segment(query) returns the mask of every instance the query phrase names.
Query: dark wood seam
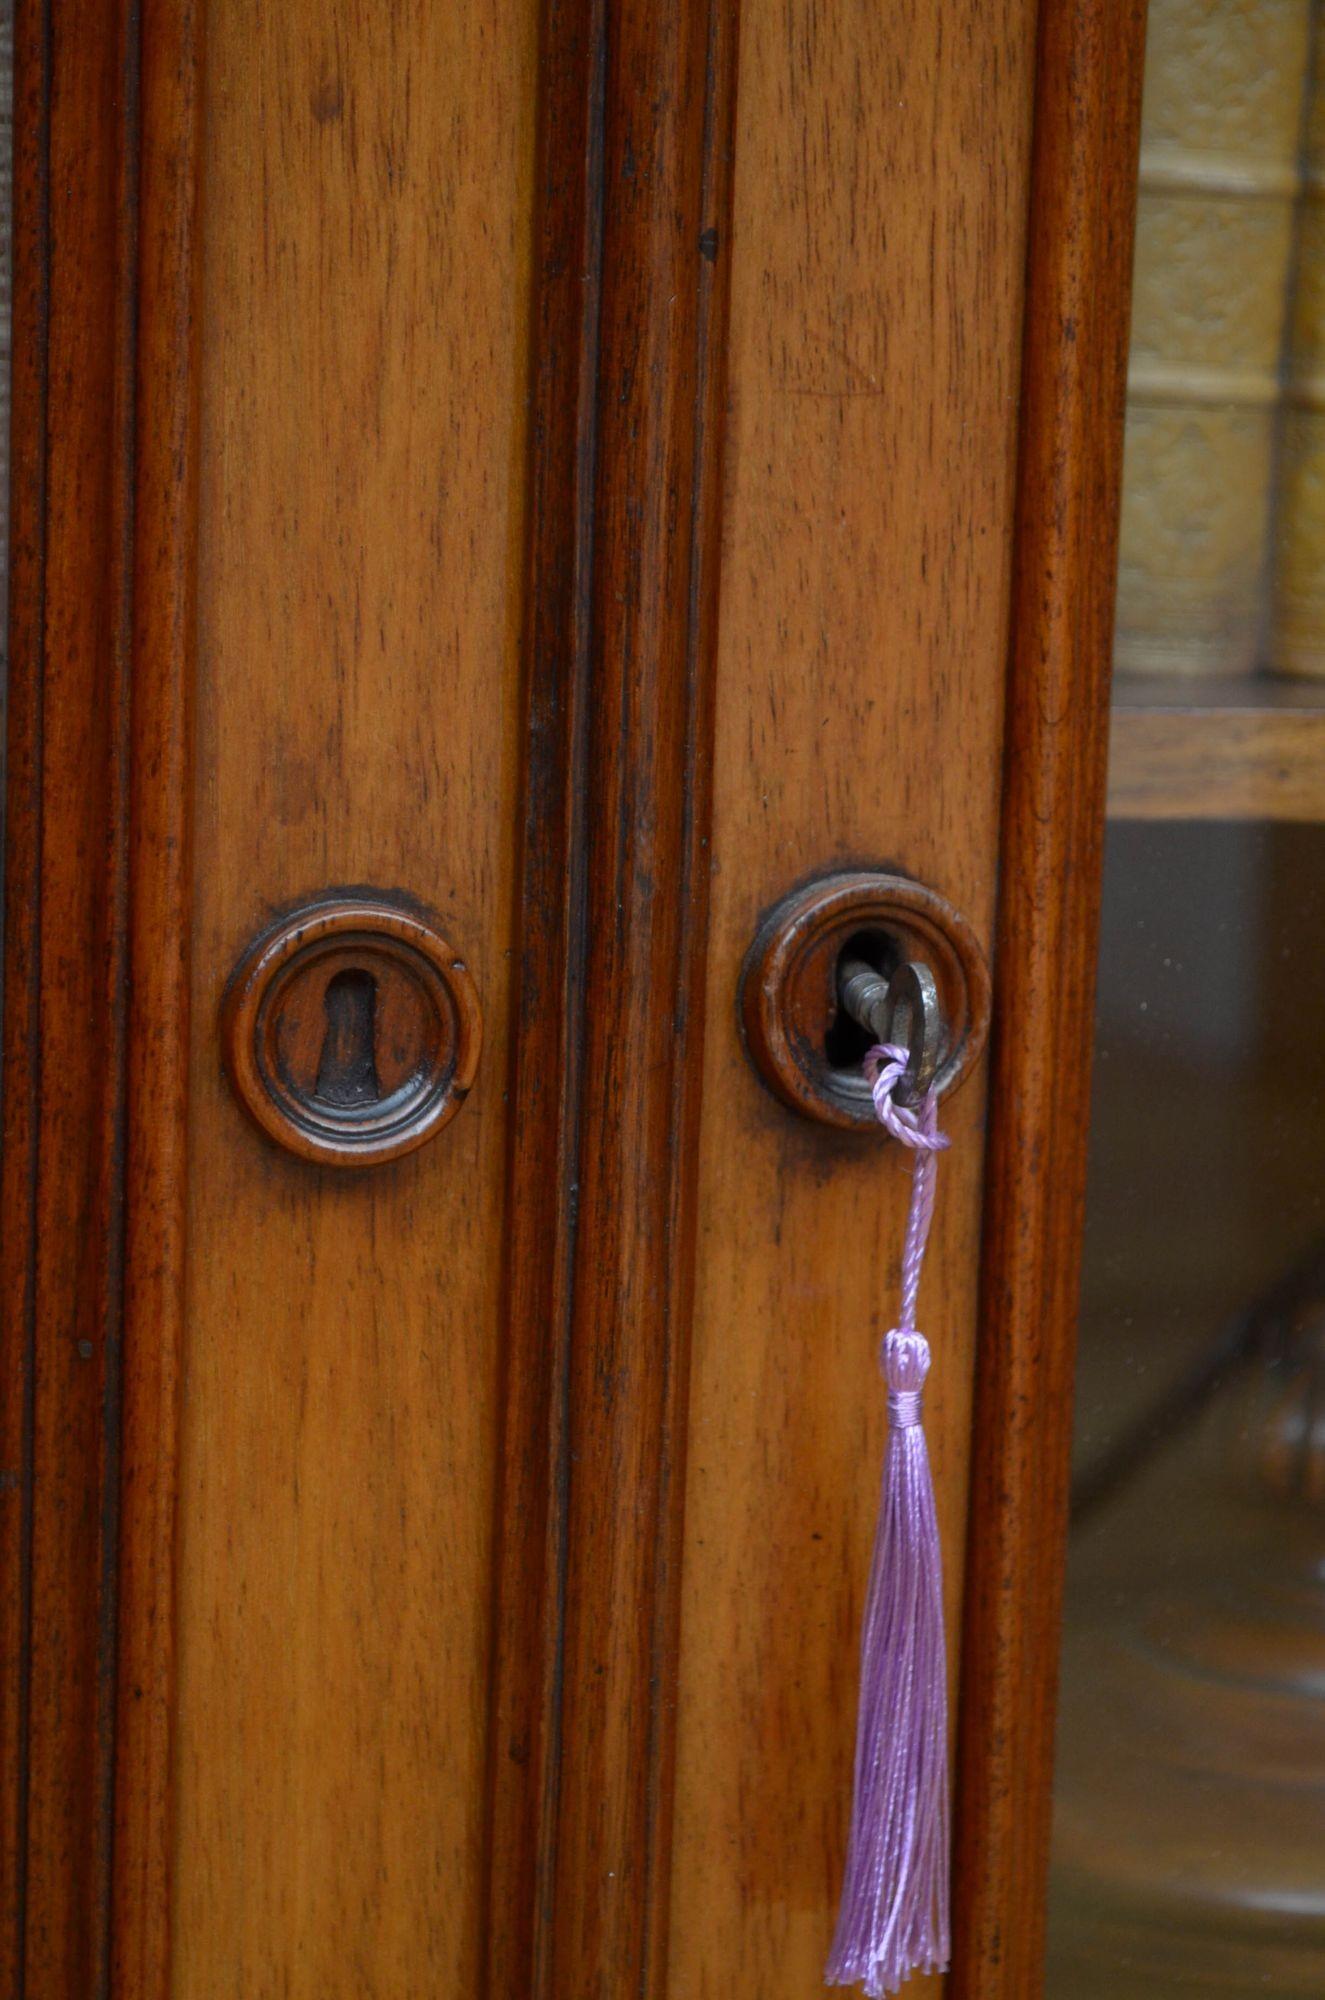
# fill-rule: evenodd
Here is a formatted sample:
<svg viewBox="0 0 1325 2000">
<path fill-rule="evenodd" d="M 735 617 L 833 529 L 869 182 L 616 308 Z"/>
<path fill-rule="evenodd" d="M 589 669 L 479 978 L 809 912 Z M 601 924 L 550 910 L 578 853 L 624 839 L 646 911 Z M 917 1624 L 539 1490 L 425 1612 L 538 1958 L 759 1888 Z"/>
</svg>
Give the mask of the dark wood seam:
<svg viewBox="0 0 1325 2000">
<path fill-rule="evenodd" d="M 117 478 L 111 501 L 118 513 L 111 698 L 116 720 L 110 777 L 110 850 L 107 1087 L 109 1191 L 104 1268 L 105 1354 L 101 1512 L 102 1574 L 98 1598 L 97 1703 L 98 1746 L 96 1811 L 100 1865 L 95 1891 L 94 1957 L 97 2000 L 108 2000 L 111 1975 L 111 1914 L 113 1857 L 121 1438 L 121 1377 L 125 1235 L 124 1191 L 127 1093 L 129 856 L 126 836 L 130 783 L 136 394 L 135 360 L 138 334 L 139 152 L 141 137 L 141 0 L 127 0 L 122 61 L 117 248 L 121 277 L 116 300 Z"/>
<path fill-rule="evenodd" d="M 487 1853 L 480 1937 L 485 1993 L 498 2000 L 517 1988 L 543 2000 L 556 1892 L 555 1855 L 567 1546 L 569 1368 L 579 1149 L 578 1098 L 583 1059 L 586 866 L 583 833 L 587 773 L 598 325 L 602 289 L 603 132 L 607 26 L 605 0 L 545 0 L 540 23 L 536 204 L 531 299 L 529 510 L 522 675 L 521 838 L 512 914 L 513 963 L 508 1101 L 515 1108 L 507 1175 L 507 1239 L 512 1244 L 503 1296 L 494 1562 L 487 1791 Z M 523 1783 L 510 1778 L 514 1728 L 523 1747 Z M 536 1657 L 533 1665 L 510 1656 L 519 1634 Z M 522 1378 L 531 1406 L 516 1397 Z"/>
<path fill-rule="evenodd" d="M 649 1732 L 649 1790 L 645 1875 L 649 1909 L 639 1987 L 641 2000 L 666 1992 L 670 1916 L 669 1885 L 673 1828 L 676 1684 L 680 1666 L 681 1578 L 684 1545 L 685 1459 L 690 1378 L 690 1333 L 694 1304 L 694 1215 L 678 1215 L 677 1202 L 696 1202 L 698 1189 L 686 1185 L 695 1168 L 706 1027 L 704 981 L 708 937 L 716 679 L 713 669 L 720 551 L 720 512 L 727 373 L 727 309 L 731 258 L 731 206 L 739 14 L 726 0 L 711 0 L 705 86 L 698 316 L 686 660 L 688 709 L 684 761 L 681 880 L 684 887 L 677 1025 L 684 1033 L 685 1061 L 676 1063 L 673 1080 L 669 1171 L 674 1196 L 667 1262 L 679 1281 L 665 1316 L 668 1432 L 663 1441 L 657 1568 L 661 1586 L 655 1615 Z"/>
<path fill-rule="evenodd" d="M 554 1655 L 549 1691 L 549 1786 L 542 1806 L 539 1878 L 542 1894 L 536 1950 L 534 2000 L 547 1996 L 557 1880 L 556 1838 L 563 1742 L 561 1729 L 569 1547 L 567 1529 L 571 1472 L 571 1338 L 578 1231 L 578 1193 L 581 1153 L 580 1107 L 586 1037 L 587 867 L 585 824 L 588 792 L 594 554 L 594 503 L 598 454 L 598 363 L 603 286 L 604 148 L 608 27 L 607 0 L 593 0 L 586 169 L 587 263 L 578 402 L 580 425 L 577 476 L 575 620 L 568 765 L 568 816 L 565 1011 L 568 1031 L 564 1085 L 561 1174 L 567 1191 L 561 1257 L 565 1288 L 558 1328 L 556 1447 L 553 1468 L 554 1563 Z"/>
<path fill-rule="evenodd" d="M 49 436 L 49 355 L 51 256 L 50 154 L 53 53 L 52 0 L 44 0 L 40 13 L 40 125 L 36 142 L 37 176 L 34 188 L 39 267 L 35 320 L 39 352 L 36 362 L 36 406 L 27 418 L 37 434 L 37 488 L 32 497 L 32 526 L 36 544 L 34 601 L 30 608 L 30 671 L 32 675 L 31 824 L 30 879 L 22 886 L 29 898 L 29 944 L 25 993 L 25 1088 L 30 1120 L 26 1182 L 28 1202 L 23 1325 L 20 1565 L 19 1676 L 14 1906 L 16 2000 L 26 2000 L 27 1833 L 30 1744 L 36 1322 L 36 1255 L 40 1174 L 41 1012 L 41 885 L 43 838 L 44 707 Z M 9 903 L 6 909 L 6 936 L 23 921 L 23 912 Z M 26 93 L 15 90 L 15 120 L 21 115 Z M 5 797 L 7 838 L 12 819 L 12 796 Z M 15 596 L 21 579 L 11 570 L 11 590 Z M 15 173 L 14 200 L 20 199 L 21 181 Z M 13 880 L 7 867 L 7 891 L 13 899 Z M 15 22 L 21 34 L 24 15 L 20 9 Z M 13 1004 L 6 981 L 5 1010 Z"/>
<path fill-rule="evenodd" d="M 192 749 L 198 486 L 198 238 L 204 0 L 138 0 L 140 79 L 137 301 L 127 903 L 130 1008 L 127 1026 L 121 1469 L 116 1682 L 116 1756 L 110 1922 L 111 1991 L 127 2000 L 164 2000 L 170 1981 L 179 1474 L 179 1411 L 187 1217 Z"/>
<path fill-rule="evenodd" d="M 686 1366 L 693 1251 L 698 1025 L 703 1006 L 704 886 L 694 880 L 694 859 L 708 826 L 707 747 L 697 741 L 708 713 L 693 682 L 712 672 L 694 623 L 694 516 L 704 472 L 694 448 L 715 443 L 701 422 L 705 384 L 697 378 L 708 275 L 701 246 L 713 5 L 677 3 L 651 11 L 627 5 L 612 17 L 607 72 L 604 245 L 587 801 L 587 997 L 580 1116 L 584 1167 L 571 1312 L 566 1650 L 562 1696 L 567 1759 L 560 1778 L 551 1979 L 554 1997 L 660 1992 L 665 1967 Z M 687 822 L 682 799 L 694 783 L 693 819 Z"/>
</svg>

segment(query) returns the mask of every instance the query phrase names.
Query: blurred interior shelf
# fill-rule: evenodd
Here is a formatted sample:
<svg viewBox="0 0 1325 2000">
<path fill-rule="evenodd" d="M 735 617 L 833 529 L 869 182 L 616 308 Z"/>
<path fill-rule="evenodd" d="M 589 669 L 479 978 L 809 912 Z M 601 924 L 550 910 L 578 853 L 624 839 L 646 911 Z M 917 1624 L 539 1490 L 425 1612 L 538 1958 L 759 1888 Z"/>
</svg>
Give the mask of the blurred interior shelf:
<svg viewBox="0 0 1325 2000">
<path fill-rule="evenodd" d="M 1110 751 L 1109 812 L 1112 818 L 1138 820 L 1183 819 L 1325 821 L 1325 682 L 1256 676 L 1237 680 L 1135 675 L 1115 679 Z"/>
</svg>

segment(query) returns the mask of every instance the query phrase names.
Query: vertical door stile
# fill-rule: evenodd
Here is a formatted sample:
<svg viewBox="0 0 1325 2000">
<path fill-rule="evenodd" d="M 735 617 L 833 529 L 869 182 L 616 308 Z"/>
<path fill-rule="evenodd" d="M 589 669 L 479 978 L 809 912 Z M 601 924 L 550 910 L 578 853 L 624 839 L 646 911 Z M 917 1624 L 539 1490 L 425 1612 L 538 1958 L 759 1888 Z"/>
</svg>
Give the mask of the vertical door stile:
<svg viewBox="0 0 1325 2000">
<path fill-rule="evenodd" d="M 137 475 L 172 501 L 185 485 L 181 432 L 163 430 L 158 371 L 177 338 L 149 288 L 139 297 L 139 218 L 157 230 L 165 191 L 141 188 L 140 6 L 127 0 L 70 23 L 46 0 L 25 0 L 16 13 L 14 420 L 6 892 L 5 1125 L 3 1226 L 4 1378 L 4 1920 L 0 1980 L 6 1992 L 107 1993 L 109 1983 L 124 1265 L 131 905 L 158 864 L 151 828 L 172 848 L 187 804 L 183 771 L 163 756 L 162 716 L 133 692 L 170 650 L 134 631 L 135 585 L 190 537 L 168 507 L 145 506 Z M 154 1044 L 140 1118 L 149 1149 L 172 1094 L 157 1060 L 169 1038 L 144 961 L 137 1019 Z M 161 37 L 148 69 L 178 90 L 188 71 L 172 3 L 148 7 Z M 149 105 L 146 155 L 180 172 L 182 125 L 159 101 Z M 179 601 L 168 669 L 175 698 L 187 698 L 187 604 Z M 130 1373 L 174 1330 L 154 1300 L 138 1328 Z M 168 923 L 161 946 L 184 952 L 181 915 L 169 897 L 139 919 L 142 932 Z M 149 1283 L 159 1245 L 130 1219 L 130 1267 Z M 163 1897 L 142 1918 L 164 1923 Z M 151 1445 L 173 1453 L 173 1433 Z"/>
<path fill-rule="evenodd" d="M 112 1896 L 112 1989 L 126 1995 L 163 1996 L 169 1991 L 180 1360 L 183 1342 L 188 1120 L 192 767 L 197 539 L 197 229 L 201 35 L 201 0 L 142 0 L 132 647 L 130 692 L 128 944 L 130 991 L 126 1136 L 116 1791 Z"/>
<path fill-rule="evenodd" d="M 714 608 L 735 38 L 734 0 L 635 0 L 619 9 L 549 6 L 544 17 L 525 730 L 524 867 L 516 920 L 521 983 L 514 1046 L 507 1376 L 492 1773 L 489 1993 L 663 1994 L 685 1407 L 694 1246 L 696 1137 L 707 897 Z"/>
<path fill-rule="evenodd" d="M 1015 2000 L 1039 1989 L 1043 1952 L 1060 1608 L 1064 1557 L 1106 774 L 1108 711 L 1145 0 L 1045 0 L 1040 10 L 995 978 L 995 997 L 960 1722 L 953 2000 Z"/>
<path fill-rule="evenodd" d="M 29 1774 L 32 1511 L 36 1333 L 38 1306 L 36 1258 L 41 1076 L 39 1063 L 41 939 L 40 922 L 42 716 L 46 532 L 48 361 L 44 336 L 50 315 L 49 207 L 51 86 L 46 8 L 37 0 L 16 8 L 12 305 L 10 613 L 7 632 L 4 991 L 4 1101 L 3 1203 L 0 1209 L 0 1307 L 3 1317 L 3 1393 L 0 1398 L 0 1614 L 4 1656 L 0 1661 L 0 1778 L 5 1796 L 0 1841 L 0 1984 L 17 1996 L 22 1994 L 25 1952 L 26 1850 Z"/>
<path fill-rule="evenodd" d="M 545 0 L 541 21 L 535 200 L 519 851 L 515 882 L 509 1103 L 515 1108 L 508 1155 L 501 1409 L 495 1504 L 493 1664 L 488 1749 L 488 1857 L 483 1918 L 486 1990 L 493 2000 L 520 1989 L 545 1994 L 543 1945 L 552 1889 L 544 1867 L 559 1755 L 557 1690 L 564 1583 L 565 1376 L 573 1215 L 583 927 L 582 806 L 588 658 L 588 586 L 593 496 L 594 378 L 601 269 L 601 120 L 603 5 Z"/>
</svg>

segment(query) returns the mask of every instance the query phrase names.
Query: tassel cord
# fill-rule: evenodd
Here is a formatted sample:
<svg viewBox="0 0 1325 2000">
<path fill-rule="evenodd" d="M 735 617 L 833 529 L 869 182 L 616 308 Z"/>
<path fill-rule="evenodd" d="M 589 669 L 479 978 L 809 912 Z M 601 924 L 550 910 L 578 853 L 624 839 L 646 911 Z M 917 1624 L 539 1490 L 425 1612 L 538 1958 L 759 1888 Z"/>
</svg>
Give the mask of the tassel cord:
<svg viewBox="0 0 1325 2000">
<path fill-rule="evenodd" d="M 896 1333 L 914 1335 L 920 1279 L 934 1213 L 936 1186 L 936 1154 L 951 1143 L 937 1128 L 937 1093 L 931 1088 L 918 1107 L 900 1104 L 893 1095 L 907 1068 L 908 1052 L 896 1045 L 881 1045 L 871 1050 L 865 1064 L 877 1117 L 891 1135 L 914 1152 L 912 1188 L 901 1263 L 901 1294 Z"/>
<path fill-rule="evenodd" d="M 929 1346 L 914 1324 L 921 1272 L 934 1211 L 936 1155 L 949 1142 L 938 1130 L 934 1091 L 915 1107 L 899 1104 L 893 1094 L 907 1067 L 906 1050 L 889 1044 L 872 1050 L 866 1064 L 879 1122 L 913 1154 L 913 1183 L 901 1264 L 899 1323 L 883 1338 L 880 1359 L 888 1389 L 890 1434 L 861 1640 L 861 1685 L 854 1773 L 854 1801 L 841 1908 L 826 1974 L 829 1984 L 860 1984 L 872 2000 L 896 1992 L 910 1972 L 945 1970 L 949 1948 L 946 1652 L 943 1631 L 941 1560 L 931 1472 L 920 1416 L 922 1391 L 930 1363 Z"/>
</svg>

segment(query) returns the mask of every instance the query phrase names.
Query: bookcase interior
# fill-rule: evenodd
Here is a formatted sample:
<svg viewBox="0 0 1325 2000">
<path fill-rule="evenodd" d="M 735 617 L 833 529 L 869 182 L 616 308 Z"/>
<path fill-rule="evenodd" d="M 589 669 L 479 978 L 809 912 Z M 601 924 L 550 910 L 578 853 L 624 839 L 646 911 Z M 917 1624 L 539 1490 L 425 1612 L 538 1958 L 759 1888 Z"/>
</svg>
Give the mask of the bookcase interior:
<svg viewBox="0 0 1325 2000">
<path fill-rule="evenodd" d="M 1119 672 L 1115 679 L 1110 748 L 1109 813 L 1117 820 L 1248 820 L 1325 822 L 1325 682 L 1258 673 L 1234 679 Z"/>
<path fill-rule="evenodd" d="M 1213 820 L 1319 823 L 1325 821 L 1325 0 L 1151 0 L 1146 51 L 1117 615 L 1110 813 L 1118 821 Z"/>
</svg>

